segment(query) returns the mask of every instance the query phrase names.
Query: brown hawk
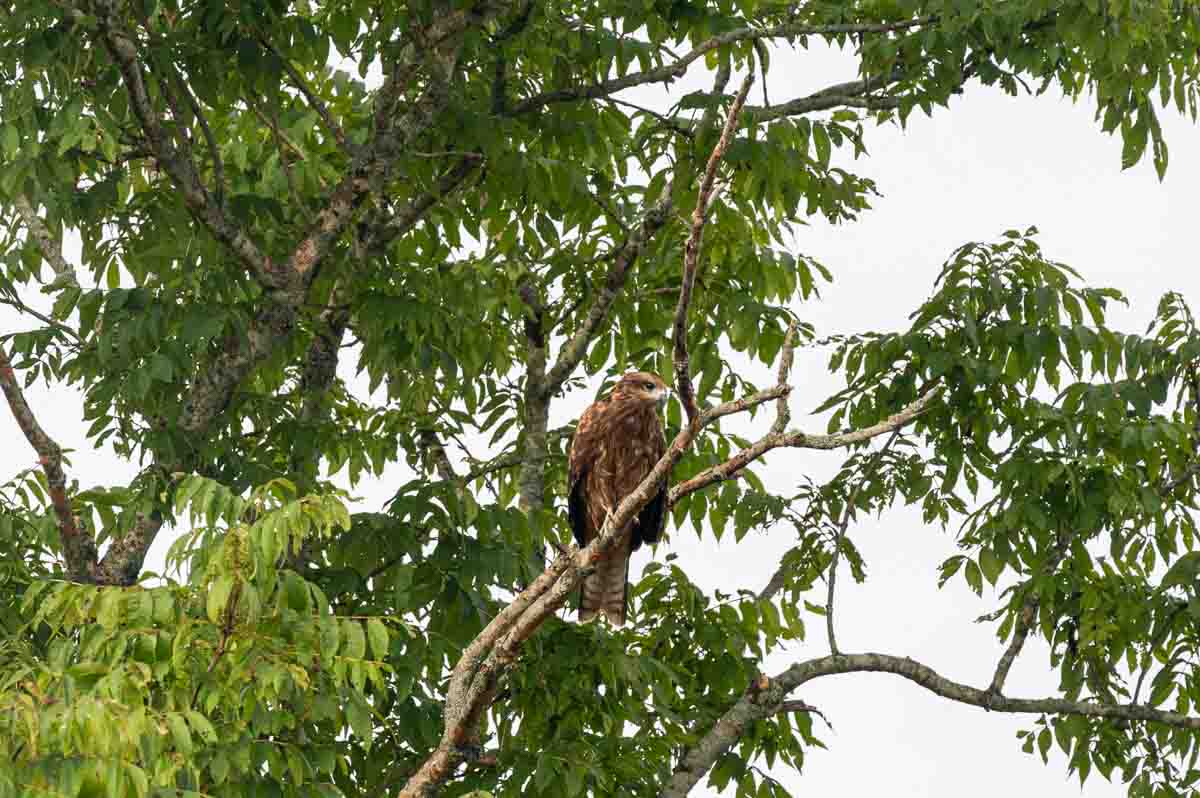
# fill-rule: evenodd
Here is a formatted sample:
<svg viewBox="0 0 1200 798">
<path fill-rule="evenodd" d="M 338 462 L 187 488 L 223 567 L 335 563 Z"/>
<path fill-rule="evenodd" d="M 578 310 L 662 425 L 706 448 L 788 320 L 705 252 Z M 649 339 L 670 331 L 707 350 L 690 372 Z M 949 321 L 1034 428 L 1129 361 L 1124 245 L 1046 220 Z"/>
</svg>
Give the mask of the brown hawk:
<svg viewBox="0 0 1200 798">
<path fill-rule="evenodd" d="M 584 547 L 596 537 L 608 516 L 642 481 L 665 452 L 666 444 L 659 411 L 671 391 L 659 376 L 645 372 L 625 373 L 607 398 L 596 401 L 580 417 L 569 453 L 569 519 L 577 542 Z M 614 544 L 596 564 L 596 570 L 582 581 L 579 617 L 584 622 L 602 613 L 613 625 L 623 625 L 626 615 L 629 557 L 644 543 L 657 543 L 664 526 L 667 509 L 667 488 L 665 479 L 656 494 L 619 536 Z"/>
</svg>

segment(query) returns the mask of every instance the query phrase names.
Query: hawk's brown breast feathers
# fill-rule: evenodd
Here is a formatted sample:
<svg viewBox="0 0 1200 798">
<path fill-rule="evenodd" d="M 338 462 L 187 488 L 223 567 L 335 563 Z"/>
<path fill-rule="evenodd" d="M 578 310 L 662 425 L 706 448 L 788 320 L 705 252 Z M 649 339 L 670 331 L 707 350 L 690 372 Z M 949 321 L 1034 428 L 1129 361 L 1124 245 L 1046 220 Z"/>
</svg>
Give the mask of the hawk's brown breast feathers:
<svg viewBox="0 0 1200 798">
<path fill-rule="evenodd" d="M 623 376 L 606 399 L 599 400 L 587 408 L 580 418 L 569 453 L 569 517 L 576 540 L 582 547 L 595 538 L 608 516 L 629 493 L 633 492 L 665 452 L 666 445 L 658 409 L 669 390 L 658 375 L 634 371 Z M 597 571 L 584 579 L 580 610 L 581 621 L 603 612 L 612 623 L 621 624 L 625 619 L 628 560 L 630 553 L 646 542 L 657 543 L 666 520 L 666 481 L 628 527 L 621 531 L 616 544 L 597 565 Z"/>
</svg>

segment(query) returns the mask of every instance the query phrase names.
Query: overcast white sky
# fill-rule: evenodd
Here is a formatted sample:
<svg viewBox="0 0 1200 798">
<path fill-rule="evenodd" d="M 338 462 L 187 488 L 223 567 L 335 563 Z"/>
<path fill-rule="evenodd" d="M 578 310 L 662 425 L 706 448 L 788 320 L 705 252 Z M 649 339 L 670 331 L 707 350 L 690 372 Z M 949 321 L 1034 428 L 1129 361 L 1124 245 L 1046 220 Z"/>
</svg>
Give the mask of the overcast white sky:
<svg viewBox="0 0 1200 798">
<path fill-rule="evenodd" d="M 966 93 L 930 119 L 914 114 L 905 133 L 891 127 L 868 130 L 869 158 L 856 164 L 858 173 L 874 178 L 883 194 L 857 224 L 834 228 L 817 219 L 797 236 L 796 248 L 830 266 L 836 281 L 823 289 L 823 299 L 796 308 L 822 334 L 904 328 L 907 315 L 928 295 L 940 266 L 953 248 L 967 241 L 995 239 L 1005 229 L 1038 225 L 1046 254 L 1078 268 L 1090 284 L 1115 286 L 1129 295 L 1131 308 L 1114 312 L 1114 325 L 1141 332 L 1164 291 L 1177 290 L 1196 302 L 1194 186 L 1200 185 L 1200 143 L 1195 126 L 1167 111 L 1162 121 L 1171 149 L 1171 167 L 1160 185 L 1149 162 L 1122 173 L 1119 140 L 1100 133 L 1089 101 L 1075 105 L 1056 96 L 1017 99 L 972 84 Z M 1054 747 L 1050 765 L 1021 752 L 1014 733 L 1028 720 L 948 703 L 903 680 L 885 675 L 852 675 L 813 681 L 799 697 L 820 707 L 837 731 L 819 730 L 830 750 L 810 750 L 803 773 L 773 772 L 796 795 L 886 795 L 890 798 L 940 798 L 969 793 L 979 798 L 1032 794 L 1051 796 L 1079 794 L 1078 780 L 1067 781 L 1064 762 Z M 861 522 L 849 531 L 867 560 L 868 582 L 857 586 L 844 574 L 839 583 L 839 643 L 844 652 L 876 651 L 916 658 L 957 681 L 986 687 L 1001 649 L 990 626 L 974 625 L 972 619 L 996 607 L 995 595 L 979 600 L 958 579 L 939 592 L 935 569 L 954 549 L 951 534 L 922 524 L 918 513 L 898 511 Z M 695 580 L 708 589 L 760 588 L 791 541 L 783 530 L 734 544 L 677 533 L 671 545 Z M 88 448 L 76 392 L 30 390 L 43 424 L 65 447 L 76 448 L 70 475 L 84 484 L 117 484 L 134 474 L 134 466 Z M 769 91 L 776 102 L 855 77 L 853 60 L 837 52 L 797 55 L 779 50 L 774 57 Z M 825 373 L 825 352 L 800 352 L 794 369 L 793 424 L 823 432 L 823 422 L 806 414 L 839 385 Z M 760 469 L 769 485 L 788 492 L 802 473 L 822 479 L 840 462 L 838 453 L 778 452 Z M 1052 695 L 1056 682 L 1046 669 L 1046 648 L 1032 641 L 1012 671 L 1006 693 L 1022 696 Z M 776 673 L 791 662 L 828 653 L 820 618 L 811 618 L 809 639 L 767 662 L 766 672 Z M 8 413 L 0 413 L 0 437 L 11 471 L 34 464 L 34 456 Z M 378 507 L 398 483 L 394 476 L 386 484 L 358 486 L 364 509 Z M 552 423 L 565 423 L 594 397 L 582 392 L 555 405 Z M 1090 796 L 1124 796 L 1124 790 L 1093 773 L 1082 793 Z M 147 566 L 160 571 L 167 539 L 157 541 Z M 708 83 L 690 79 L 672 88 L 673 96 Z M 23 324 L 4 309 L 0 321 L 6 331 Z M 352 364 L 343 363 L 343 377 L 353 378 Z M 635 574 L 648 555 L 639 552 Z"/>
</svg>

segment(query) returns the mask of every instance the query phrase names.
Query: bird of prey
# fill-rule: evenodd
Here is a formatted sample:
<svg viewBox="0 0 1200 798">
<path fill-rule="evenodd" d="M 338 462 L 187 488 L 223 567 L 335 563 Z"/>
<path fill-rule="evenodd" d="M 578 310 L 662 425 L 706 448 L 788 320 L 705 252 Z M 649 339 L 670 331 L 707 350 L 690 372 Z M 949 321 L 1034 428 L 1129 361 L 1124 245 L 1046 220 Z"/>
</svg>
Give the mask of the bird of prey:
<svg viewBox="0 0 1200 798">
<path fill-rule="evenodd" d="M 576 541 L 583 547 L 592 541 L 602 529 L 606 519 L 641 482 L 665 452 L 666 444 L 659 413 L 670 392 L 663 380 L 655 374 L 637 371 L 624 374 L 607 398 L 592 403 L 580 417 L 569 452 L 569 518 Z M 596 570 L 583 580 L 579 614 L 581 623 L 603 614 L 613 625 L 622 625 L 626 618 L 629 557 L 644 543 L 657 543 L 665 524 L 667 487 L 665 480 L 650 501 L 627 527 L 620 531 L 617 541 L 596 564 Z"/>
</svg>

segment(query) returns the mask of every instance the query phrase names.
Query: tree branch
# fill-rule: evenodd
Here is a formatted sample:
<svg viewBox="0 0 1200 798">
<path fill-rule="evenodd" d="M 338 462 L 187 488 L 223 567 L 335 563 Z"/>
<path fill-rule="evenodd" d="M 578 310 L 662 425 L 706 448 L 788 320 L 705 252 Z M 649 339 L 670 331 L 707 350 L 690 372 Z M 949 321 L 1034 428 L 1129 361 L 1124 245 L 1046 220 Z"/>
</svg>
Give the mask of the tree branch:
<svg viewBox="0 0 1200 798">
<path fill-rule="evenodd" d="M 46 477 L 52 506 L 57 520 L 69 579 L 80 582 L 93 582 L 97 559 L 97 550 L 93 538 L 79 523 L 66 492 L 66 478 L 62 466 L 62 449 L 41 427 L 28 404 L 6 351 L 0 346 L 0 384 L 14 418 L 25 437 L 37 454 Z"/>
<path fill-rule="evenodd" d="M 156 158 L 172 178 L 192 214 L 245 263 L 269 292 L 243 338 L 227 340 L 225 348 L 193 379 L 177 426 L 196 445 L 202 442 L 213 421 L 226 409 L 237 386 L 291 334 L 317 265 L 347 224 L 355 207 L 386 178 L 392 164 L 403 154 L 405 144 L 429 126 L 446 98 L 450 74 L 457 60 L 459 35 L 471 24 L 482 24 L 504 4 L 486 4 L 481 12 L 460 12 L 440 18 L 431 28 L 430 73 L 424 93 L 395 125 L 386 112 L 376 115 L 382 121 L 368 149 L 355 161 L 302 242 L 295 247 L 284 268 L 263 255 L 231 218 L 209 199 L 190 158 L 179 152 L 166 134 L 147 92 L 135 43 L 118 29 L 114 0 L 93 0 L 99 38 L 112 56 L 122 76 L 131 105 Z M 131 584 L 163 520 L 156 512 L 140 519 L 133 530 L 112 544 L 98 572 L 115 584 Z M 166 472 L 190 469 L 188 462 L 155 463 Z"/>
<path fill-rule="evenodd" d="M 550 395 L 545 389 L 547 356 L 547 345 L 545 329 L 545 306 L 530 279 L 526 279 L 519 287 L 520 296 L 526 307 L 523 323 L 526 342 L 526 368 L 524 398 L 524 449 L 519 480 L 521 509 L 532 517 L 544 507 L 545 465 L 548 451 L 547 436 Z"/>
<path fill-rule="evenodd" d="M 798 340 L 798 323 L 794 318 L 789 324 L 782 347 L 777 368 L 777 374 L 776 381 L 778 386 L 788 385 L 794 360 L 794 353 Z M 776 419 L 769 431 L 774 434 L 783 434 L 791 417 L 790 412 L 789 399 L 788 395 L 781 395 L 777 401 Z"/>
<path fill-rule="evenodd" d="M 548 370 L 542 390 L 548 395 L 554 395 L 586 355 L 588 346 L 626 282 L 630 269 L 652 238 L 668 221 L 672 207 L 672 184 L 669 180 L 660 200 L 645 212 L 641 224 L 625 242 L 617 253 L 605 277 L 600 291 L 583 322 L 561 349 L 553 366 Z"/>
<path fill-rule="evenodd" d="M 114 0 L 95 0 L 89 4 L 97 19 L 97 30 L 104 46 L 112 57 L 122 77 L 132 110 L 145 134 L 151 152 L 178 188 L 189 211 L 265 285 L 273 289 L 286 288 L 287 275 L 279 275 L 277 267 L 244 232 L 238 222 L 210 199 L 189 153 L 178 151 L 167 134 L 148 94 L 135 42 L 119 29 Z"/>
<path fill-rule="evenodd" d="M 748 726 L 779 711 L 785 705 L 785 696 L 808 682 L 825 676 L 861 672 L 889 673 L 906 679 L 941 697 L 956 702 L 1004 713 L 1070 715 L 1128 721 L 1158 723 L 1169 727 L 1195 731 L 1200 729 L 1200 717 L 1160 710 L 1141 704 L 1122 705 L 1054 698 L 1037 698 L 1031 699 L 998 697 L 987 691 L 954 682 L 925 665 L 911 659 L 876 653 L 832 655 L 797 663 L 768 681 L 766 685 L 746 692 L 681 759 L 671 779 L 659 793 L 660 798 L 683 798 L 702 779 L 716 761 L 734 745 Z"/>
<path fill-rule="evenodd" d="M 219 147 L 207 119 L 199 102 L 190 89 L 185 79 L 171 66 L 169 67 L 170 77 L 176 84 L 188 105 L 200 128 L 213 163 L 214 203 L 218 209 L 224 208 L 225 177 L 224 166 Z"/>
<path fill-rule="evenodd" d="M 562 348 L 558 357 L 545 382 L 545 391 L 551 395 L 557 391 L 586 355 L 587 349 L 609 309 L 624 286 L 631 267 L 655 233 L 666 224 L 672 210 L 674 178 L 668 180 L 659 202 L 645 213 L 642 223 L 616 253 L 601 290 L 580 327 Z M 715 86 L 723 88 L 729 77 L 729 68 L 722 66 L 717 71 Z M 706 112 L 702 123 L 706 128 L 715 118 L 716 108 L 709 108 Z"/>
<path fill-rule="evenodd" d="M 54 237 L 44 222 L 37 214 L 33 206 L 26 196 L 18 193 L 13 199 L 14 207 L 24 223 L 28 233 L 36 242 L 44 258 L 56 275 L 55 283 L 79 286 L 75 270 L 65 259 L 62 253 L 61 241 Z"/>
<path fill-rule="evenodd" d="M 1014 628 L 1012 639 L 999 661 L 988 691 L 993 696 L 1000 696 L 1008 674 L 1016 658 L 1019 654 L 1036 619 L 1040 603 L 1038 596 L 1030 583 L 1030 590 L 1023 603 Z M 1067 552 L 1074 534 L 1072 530 L 1066 530 L 1058 536 L 1039 572 L 1039 575 L 1052 575 Z"/>
<path fill-rule="evenodd" d="M 459 479 L 441 441 L 433 430 L 425 429 L 420 432 L 419 438 L 421 446 L 428 460 L 432 462 L 435 470 L 441 480 L 445 482 L 460 483 Z"/>
<path fill-rule="evenodd" d="M 147 515 L 138 515 L 133 528 L 120 537 L 113 540 L 96 569 L 96 584 L 113 585 L 127 586 L 135 583 L 141 571 L 146 555 L 162 526 L 164 519 L 158 511 L 154 511 Z"/>
<path fill-rule="evenodd" d="M 887 75 L 879 75 L 864 79 L 833 85 L 809 95 L 776 105 L 747 108 L 747 115 L 755 124 L 774 120 L 842 107 L 855 107 L 870 110 L 890 110 L 899 107 L 899 102 L 896 98 L 863 96 L 896 82 L 900 75 L 894 72 Z"/>
<path fill-rule="evenodd" d="M 828 36 L 857 33 L 889 33 L 902 31 L 936 22 L 936 15 L 917 19 L 881 24 L 855 24 L 809 25 L 797 23 L 788 23 L 762 28 L 746 27 L 734 29 L 710 38 L 676 60 L 653 69 L 634 73 L 586 86 L 578 86 L 549 91 L 529 98 L 514 105 L 511 114 L 522 114 L 537 110 L 546 105 L 605 97 L 628 88 L 652 83 L 665 82 L 684 76 L 689 65 L 713 50 L 737 42 L 781 38 L 791 38 L 811 35 Z"/>
<path fill-rule="evenodd" d="M 933 388 L 895 414 L 874 425 L 846 432 L 824 435 L 810 434 L 798 431 L 791 431 L 783 433 L 770 433 L 739 452 L 725 462 L 706 469 L 690 479 L 675 485 L 670 491 L 668 503 L 672 506 L 685 496 L 718 482 L 733 478 L 744 468 L 773 449 L 787 447 L 827 450 L 854 445 L 891 432 L 908 424 L 924 413 L 939 391 Z"/>
<path fill-rule="evenodd" d="M 305 100 L 318 116 L 327 132 L 331 136 L 342 151 L 353 157 L 354 153 L 342 129 L 333 118 L 323 100 L 316 95 L 303 77 L 288 59 L 276 49 L 260 31 L 257 38 L 262 46 L 277 57 L 285 72 L 296 89 L 304 96 Z"/>
<path fill-rule="evenodd" d="M 379 193 L 391 175 L 393 166 L 411 142 L 432 125 L 436 117 L 448 102 L 451 77 L 457 66 L 461 45 L 456 38 L 441 46 L 431 60 L 431 67 L 425 89 L 419 98 L 410 105 L 407 113 L 396 123 L 376 128 L 373 141 L 354 158 L 348 172 L 331 193 L 323 208 L 318 212 L 307 234 L 289 256 L 287 266 L 288 274 L 309 276 L 331 248 L 367 197 Z"/>
<path fill-rule="evenodd" d="M 473 153 L 462 157 L 459 162 L 442 175 L 432 189 L 412 199 L 387 217 L 381 212 L 366 220 L 364 225 L 367 230 L 364 245 L 368 255 L 378 255 L 395 239 L 411 230 L 438 203 L 458 189 L 482 165 L 482 156 Z"/>
<path fill-rule="evenodd" d="M 317 322 L 316 329 L 305 356 L 298 388 L 301 395 L 301 406 L 297 419 L 303 424 L 313 423 L 329 412 L 324 402 L 336 378 L 339 354 L 343 338 L 350 319 L 349 309 L 341 306 L 342 301 L 339 297 L 341 283 L 335 283 L 328 300 L 331 307 L 322 312 Z M 290 466 L 292 471 L 299 471 L 311 456 L 312 452 L 301 452 L 294 444 Z"/>
</svg>

